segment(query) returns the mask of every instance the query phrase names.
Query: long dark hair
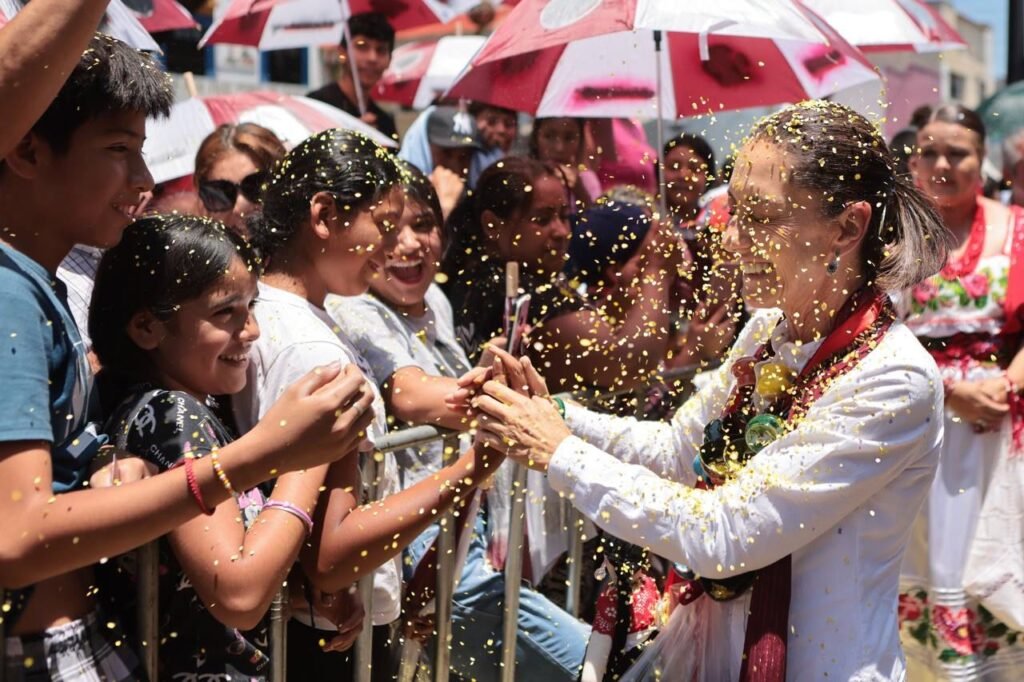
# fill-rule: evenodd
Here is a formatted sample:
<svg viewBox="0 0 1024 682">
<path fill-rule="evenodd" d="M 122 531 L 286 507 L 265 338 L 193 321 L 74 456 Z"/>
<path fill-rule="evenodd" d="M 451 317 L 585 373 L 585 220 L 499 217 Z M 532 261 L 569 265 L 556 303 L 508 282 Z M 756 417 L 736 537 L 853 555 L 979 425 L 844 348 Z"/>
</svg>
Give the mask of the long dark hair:
<svg viewBox="0 0 1024 682">
<path fill-rule="evenodd" d="M 828 199 L 822 202 L 825 217 L 836 217 L 852 202 L 869 201 L 872 211 L 862 253 L 869 279 L 886 292 L 906 289 L 926 279 L 944 266 L 952 240 L 932 203 L 907 177 L 899 172 L 894 158 L 880 133 L 866 118 L 846 106 L 823 100 L 788 107 L 756 124 L 749 138 L 780 146 L 797 160 L 791 171 L 792 184 Z"/>
<path fill-rule="evenodd" d="M 237 256 L 256 275 L 258 266 L 256 255 L 246 240 L 219 222 L 197 216 L 172 214 L 145 217 L 132 223 L 125 231 L 120 243 L 105 253 L 98 268 L 90 307 L 89 330 L 94 350 L 103 367 L 99 377 L 100 396 L 106 413 L 113 409 L 132 385 L 154 381 L 154 369 L 147 352 L 137 346 L 126 331 L 133 316 L 142 311 L 149 311 L 160 320 L 170 319 L 181 304 L 196 298 L 220 281 Z"/>
<path fill-rule="evenodd" d="M 483 213 L 488 210 L 504 220 L 512 219 L 529 210 L 532 204 L 532 188 L 540 177 L 549 176 L 564 184 L 562 176 L 553 165 L 528 158 L 509 156 L 496 162 L 483 171 L 478 180 L 475 190 L 464 195 L 448 217 L 448 230 L 452 243 L 446 251 L 441 270 L 452 280 L 459 277 L 468 266 L 479 261 L 485 250 Z"/>
<path fill-rule="evenodd" d="M 309 200 L 320 191 L 332 194 L 340 209 L 349 213 L 358 212 L 375 203 L 399 181 L 400 175 L 397 164 L 390 152 L 360 133 L 348 130 L 330 129 L 307 138 L 273 166 L 271 178 L 264 187 L 262 209 L 250 217 L 248 226 L 252 241 L 263 257 L 269 259 L 289 245 L 309 216 Z"/>
</svg>

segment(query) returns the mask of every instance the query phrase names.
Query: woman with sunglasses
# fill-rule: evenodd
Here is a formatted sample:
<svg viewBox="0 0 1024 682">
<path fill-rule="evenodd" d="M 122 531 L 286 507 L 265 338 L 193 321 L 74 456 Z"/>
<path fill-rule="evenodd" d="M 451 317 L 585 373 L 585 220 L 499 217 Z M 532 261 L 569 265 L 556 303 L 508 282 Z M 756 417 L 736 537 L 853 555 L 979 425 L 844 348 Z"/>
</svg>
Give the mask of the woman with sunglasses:
<svg viewBox="0 0 1024 682">
<path fill-rule="evenodd" d="M 204 140 L 197 153 L 195 165 L 194 182 L 206 215 L 221 221 L 237 232 L 247 237 L 246 218 L 260 202 L 260 189 L 271 165 L 286 154 L 285 147 L 272 131 L 253 123 L 222 124 Z"/>
</svg>

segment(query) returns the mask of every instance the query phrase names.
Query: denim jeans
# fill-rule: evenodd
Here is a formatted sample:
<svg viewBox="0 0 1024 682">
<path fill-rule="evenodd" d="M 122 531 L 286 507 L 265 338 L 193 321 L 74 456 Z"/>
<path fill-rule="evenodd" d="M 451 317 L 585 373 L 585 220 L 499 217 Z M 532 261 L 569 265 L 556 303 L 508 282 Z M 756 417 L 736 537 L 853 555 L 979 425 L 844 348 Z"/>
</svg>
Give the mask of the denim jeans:
<svg viewBox="0 0 1024 682">
<path fill-rule="evenodd" d="M 503 573 L 494 570 L 485 559 L 486 521 L 482 511 L 477 518 L 461 579 L 453 598 L 451 669 L 460 678 L 482 682 L 496 682 L 500 679 L 501 667 L 503 609 L 505 582 Z M 516 679 L 550 682 L 572 682 L 576 680 L 584 657 L 591 627 L 573 617 L 536 591 L 524 584 L 520 590 L 516 655 Z M 407 549 L 414 566 L 437 534 L 437 526 L 433 525 Z M 432 662 L 434 641 L 429 646 Z"/>
</svg>

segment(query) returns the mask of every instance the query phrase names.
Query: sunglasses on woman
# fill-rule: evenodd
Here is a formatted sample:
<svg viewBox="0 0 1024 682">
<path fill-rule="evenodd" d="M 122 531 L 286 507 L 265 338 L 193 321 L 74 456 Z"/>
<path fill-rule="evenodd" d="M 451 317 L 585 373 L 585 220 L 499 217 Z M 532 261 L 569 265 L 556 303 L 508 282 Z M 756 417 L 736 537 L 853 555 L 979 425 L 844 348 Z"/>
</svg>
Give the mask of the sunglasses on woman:
<svg viewBox="0 0 1024 682">
<path fill-rule="evenodd" d="M 235 204 L 239 193 L 253 203 L 259 203 L 262 195 L 262 186 L 267 178 L 267 174 L 261 170 L 244 177 L 238 184 L 227 180 L 209 180 L 199 182 L 198 191 L 200 199 L 207 210 L 213 212 L 224 212 L 231 211 Z"/>
</svg>

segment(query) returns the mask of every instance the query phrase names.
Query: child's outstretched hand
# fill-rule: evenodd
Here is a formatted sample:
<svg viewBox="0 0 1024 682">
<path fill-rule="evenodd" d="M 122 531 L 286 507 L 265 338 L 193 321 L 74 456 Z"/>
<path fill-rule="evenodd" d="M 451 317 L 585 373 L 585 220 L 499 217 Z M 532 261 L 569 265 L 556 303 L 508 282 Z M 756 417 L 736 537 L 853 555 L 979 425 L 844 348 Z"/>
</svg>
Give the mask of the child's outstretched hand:
<svg viewBox="0 0 1024 682">
<path fill-rule="evenodd" d="M 126 453 L 114 454 L 111 447 L 112 456 L 103 461 L 99 461 L 89 480 L 90 487 L 97 488 L 112 487 L 144 479 L 156 475 L 159 471 L 156 465 L 142 458 L 131 456 Z"/>
<path fill-rule="evenodd" d="M 373 391 L 360 370 L 352 364 L 341 368 L 337 363 L 313 370 L 290 386 L 246 437 L 253 436 L 264 464 L 280 473 L 310 468 L 337 460 L 356 449 L 373 419 Z"/>
</svg>

